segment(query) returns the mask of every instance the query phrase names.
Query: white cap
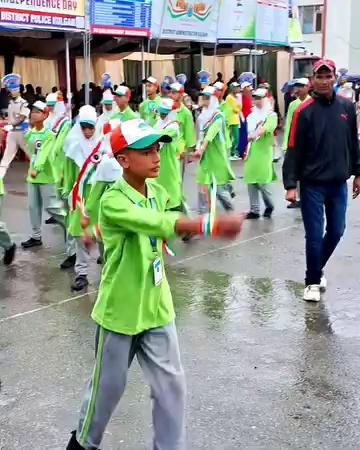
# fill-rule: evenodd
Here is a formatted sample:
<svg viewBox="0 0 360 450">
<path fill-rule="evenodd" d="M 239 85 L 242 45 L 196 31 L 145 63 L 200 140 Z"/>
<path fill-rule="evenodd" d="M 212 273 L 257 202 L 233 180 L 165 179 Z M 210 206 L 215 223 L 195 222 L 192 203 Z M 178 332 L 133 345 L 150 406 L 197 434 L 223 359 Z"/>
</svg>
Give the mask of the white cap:
<svg viewBox="0 0 360 450">
<path fill-rule="evenodd" d="M 202 92 L 200 92 L 200 95 L 206 96 L 210 96 L 214 95 L 215 91 L 215 87 L 213 86 L 208 86 L 204 88 Z"/>
<path fill-rule="evenodd" d="M 248 82 L 250 81 L 245 81 L 243 82 L 242 82 L 240 86 L 241 86 L 241 89 L 243 89 L 247 87 L 252 87 L 252 83 Z"/>
<path fill-rule="evenodd" d="M 232 82 L 230 85 L 231 88 L 239 87 L 241 85 L 239 83 L 235 81 L 236 82 Z"/>
<path fill-rule="evenodd" d="M 181 93 L 185 92 L 184 91 L 184 86 L 181 84 L 177 82 L 170 84 L 170 89 L 173 91 Z"/>
<path fill-rule="evenodd" d="M 53 106 L 57 103 L 58 99 L 58 95 L 55 93 L 51 93 L 47 95 L 46 100 L 46 104 L 50 106 Z"/>
<path fill-rule="evenodd" d="M 95 108 L 89 105 L 85 105 L 80 108 L 79 113 L 79 122 L 82 123 L 86 123 L 95 126 L 95 125 L 97 121 L 97 116 Z"/>
<path fill-rule="evenodd" d="M 155 85 L 159 85 L 159 83 L 157 79 L 154 77 L 150 76 L 142 80 L 143 84 L 144 83 L 148 82 Z"/>
<path fill-rule="evenodd" d="M 102 97 L 102 103 L 105 104 L 112 104 L 113 102 L 113 95 L 110 89 L 108 89 L 104 91 Z"/>
<path fill-rule="evenodd" d="M 259 88 L 255 90 L 252 95 L 254 96 L 252 97 L 265 98 L 267 94 L 267 89 L 263 88 Z"/>
<path fill-rule="evenodd" d="M 213 86 L 216 89 L 222 91 L 224 87 L 225 86 L 223 82 L 217 81 L 219 82 L 214 83 Z"/>
<path fill-rule="evenodd" d="M 158 112 L 161 114 L 166 114 L 173 110 L 174 102 L 172 99 L 168 98 L 163 98 L 158 108 Z"/>
<path fill-rule="evenodd" d="M 34 105 L 33 103 L 32 108 L 36 108 L 38 110 L 42 112 L 45 112 L 46 108 L 47 110 L 47 106 L 44 102 L 37 100 L 39 101 L 34 102 Z"/>
<path fill-rule="evenodd" d="M 296 85 L 300 85 L 305 86 L 309 85 L 309 79 L 304 77 L 305 78 L 300 78 L 296 79 L 294 84 Z"/>
<path fill-rule="evenodd" d="M 131 92 L 129 88 L 126 86 L 120 86 L 116 89 L 115 94 L 117 96 L 125 96 L 129 97 L 131 96 Z"/>
</svg>

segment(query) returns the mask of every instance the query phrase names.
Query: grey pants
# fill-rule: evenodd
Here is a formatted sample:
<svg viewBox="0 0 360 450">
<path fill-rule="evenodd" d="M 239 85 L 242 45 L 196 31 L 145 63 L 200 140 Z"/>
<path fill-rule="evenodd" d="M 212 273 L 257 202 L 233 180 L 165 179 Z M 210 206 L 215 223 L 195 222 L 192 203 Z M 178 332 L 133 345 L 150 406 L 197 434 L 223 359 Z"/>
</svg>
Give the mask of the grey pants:
<svg viewBox="0 0 360 450">
<path fill-rule="evenodd" d="M 82 241 L 81 237 L 76 237 L 75 239 L 76 259 L 75 268 L 74 268 L 76 277 L 77 276 L 87 276 L 88 274 L 88 269 L 90 257 L 90 255 L 89 251 Z"/>
<path fill-rule="evenodd" d="M 41 236 L 42 214 L 43 210 L 47 210 L 49 208 L 54 208 L 57 203 L 59 203 L 57 199 L 55 185 L 46 184 L 28 183 L 28 204 L 30 216 L 30 220 L 32 229 L 31 237 L 34 239 L 40 240 Z"/>
<path fill-rule="evenodd" d="M 9 234 L 6 226 L 5 223 L 0 220 L 0 245 L 4 250 L 8 250 L 13 244 L 13 243 Z M 0 219 L 1 217 L 3 199 L 3 195 L 0 195 Z"/>
<path fill-rule="evenodd" d="M 69 257 L 75 255 L 76 251 L 76 242 L 75 238 L 68 233 L 67 232 L 66 239 L 66 255 Z"/>
<path fill-rule="evenodd" d="M 266 208 L 274 208 L 274 204 L 272 198 L 272 193 L 270 189 L 270 184 L 248 184 L 248 190 L 250 205 L 250 212 L 257 214 L 261 213 L 260 212 L 260 208 L 259 193 L 261 192 L 264 203 Z"/>
<path fill-rule="evenodd" d="M 166 326 L 149 330 L 135 336 L 130 336 L 111 332 L 99 327 L 97 337 L 95 366 L 92 377 L 87 386 L 85 396 L 80 413 L 80 419 L 77 434 L 78 442 L 87 450 L 94 450 L 99 448 L 106 427 L 115 409 L 123 394 L 127 381 L 128 370 L 135 355 L 148 382 L 151 390 L 153 425 L 154 429 L 153 450 L 183 450 L 185 446 L 185 379 L 180 357 L 177 334 L 174 322 Z"/>
<path fill-rule="evenodd" d="M 217 199 L 225 211 L 231 211 L 234 209 L 232 199 L 231 197 L 232 187 L 229 183 L 225 185 L 217 186 Z M 206 187 L 200 186 L 198 197 L 198 208 L 200 214 L 205 214 L 209 212 L 209 194 L 207 191 L 205 192 Z"/>
</svg>

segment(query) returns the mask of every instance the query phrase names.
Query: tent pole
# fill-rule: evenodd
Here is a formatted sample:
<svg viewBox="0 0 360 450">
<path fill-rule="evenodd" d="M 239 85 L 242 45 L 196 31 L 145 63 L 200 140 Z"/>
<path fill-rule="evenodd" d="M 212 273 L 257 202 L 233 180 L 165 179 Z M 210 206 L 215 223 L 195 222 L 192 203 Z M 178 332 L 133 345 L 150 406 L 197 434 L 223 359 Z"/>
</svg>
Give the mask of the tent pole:
<svg viewBox="0 0 360 450">
<path fill-rule="evenodd" d="M 72 97 L 71 88 L 70 65 L 70 58 L 69 43 L 69 39 L 70 38 L 66 37 L 65 46 L 66 67 L 66 82 L 67 90 L 68 110 L 68 114 L 71 121 L 72 117 L 72 106 L 71 101 Z"/>
<path fill-rule="evenodd" d="M 145 50 L 145 46 L 144 39 L 142 39 L 141 44 L 141 67 L 142 79 L 143 81 L 146 77 L 145 64 L 145 56 L 144 54 Z M 142 87 L 142 95 L 144 101 L 146 97 L 145 87 L 145 84 L 143 84 Z"/>
<path fill-rule="evenodd" d="M 84 55 L 85 77 L 85 103 L 87 106 L 90 102 L 90 33 L 86 31 L 85 30 L 84 37 Z"/>
<path fill-rule="evenodd" d="M 252 47 L 250 47 L 249 56 L 249 72 L 253 73 L 251 72 L 253 72 L 253 68 Z"/>
<path fill-rule="evenodd" d="M 217 50 L 217 42 L 216 40 L 214 47 L 213 64 L 213 74 L 215 77 L 216 70 L 216 66 Z"/>
<path fill-rule="evenodd" d="M 257 45 L 255 42 L 255 46 L 254 49 L 255 47 L 254 62 L 254 72 L 256 76 L 255 81 L 255 88 L 257 88 L 257 78 L 258 80 L 257 74 L 258 64 L 257 49 Z"/>
<path fill-rule="evenodd" d="M 202 44 L 201 42 L 200 47 L 200 69 L 203 70 L 204 56 L 203 42 Z"/>
</svg>

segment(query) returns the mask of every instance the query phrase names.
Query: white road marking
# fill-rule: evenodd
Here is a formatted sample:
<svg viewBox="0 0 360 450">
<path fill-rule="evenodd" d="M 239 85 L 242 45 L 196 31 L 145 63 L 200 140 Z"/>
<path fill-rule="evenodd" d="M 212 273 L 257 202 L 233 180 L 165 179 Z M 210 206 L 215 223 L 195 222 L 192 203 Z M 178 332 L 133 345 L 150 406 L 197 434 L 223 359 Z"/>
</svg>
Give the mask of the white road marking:
<svg viewBox="0 0 360 450">
<path fill-rule="evenodd" d="M 248 239 L 237 241 L 227 245 L 217 248 L 195 255 L 184 258 L 169 265 L 171 266 L 176 266 L 192 260 L 208 256 L 208 255 L 225 250 L 239 246 L 247 243 L 283 232 L 290 230 L 299 226 L 298 223 L 290 226 L 278 229 L 271 232 L 262 234 Z M 0 319 L 0 323 L 19 318 L 38 312 L 51 308 L 55 307 L 80 299 L 85 296 L 88 295 L 96 294 L 98 290 L 96 289 L 91 291 L 72 297 L 44 306 L 10 316 Z"/>
</svg>

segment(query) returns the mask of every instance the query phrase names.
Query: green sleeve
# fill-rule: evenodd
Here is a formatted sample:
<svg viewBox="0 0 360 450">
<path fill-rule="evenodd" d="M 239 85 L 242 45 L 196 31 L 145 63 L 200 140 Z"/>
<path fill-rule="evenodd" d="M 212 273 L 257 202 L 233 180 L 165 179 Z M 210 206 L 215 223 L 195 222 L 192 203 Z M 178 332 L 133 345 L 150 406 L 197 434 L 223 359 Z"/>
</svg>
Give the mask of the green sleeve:
<svg viewBox="0 0 360 450">
<path fill-rule="evenodd" d="M 114 195 L 105 195 L 101 201 L 100 210 L 100 228 L 110 226 L 111 228 L 115 227 L 133 233 L 142 234 L 161 239 L 168 239 L 175 236 L 175 224 L 181 214 L 173 212 L 159 212 L 153 209 L 143 208 L 129 202 L 119 202 L 117 193 Z"/>
<path fill-rule="evenodd" d="M 92 187 L 89 195 L 86 201 L 85 206 L 88 216 L 92 219 L 97 221 L 97 217 L 93 217 L 96 215 L 99 208 L 99 203 L 104 193 L 109 187 L 109 183 L 102 181 L 97 181 Z"/>
<path fill-rule="evenodd" d="M 65 157 L 64 166 L 64 174 L 62 190 L 63 196 L 66 197 L 69 195 L 73 187 L 77 177 L 78 173 L 78 169 L 74 162 L 69 158 Z"/>
<path fill-rule="evenodd" d="M 40 172 L 44 169 L 44 165 L 47 161 L 50 156 L 51 158 L 51 153 L 54 147 L 55 136 L 52 132 L 48 132 L 50 133 L 47 133 L 41 145 L 41 149 L 36 159 L 36 161 L 34 165 L 34 169 L 39 172 Z"/>
<path fill-rule="evenodd" d="M 185 111 L 184 118 L 185 118 L 183 127 L 184 133 L 185 149 L 187 149 L 195 147 L 196 143 L 195 127 L 194 125 L 193 118 L 191 113 L 187 108 Z"/>
<path fill-rule="evenodd" d="M 265 133 L 267 133 L 272 134 L 275 130 L 277 126 L 278 122 L 278 119 L 276 113 L 272 114 L 265 120 L 264 127 Z"/>
<path fill-rule="evenodd" d="M 174 127 L 169 126 L 169 127 L 162 130 L 162 134 L 169 136 L 174 140 L 178 139 L 179 137 L 179 129 L 177 126 L 176 128 Z"/>
<path fill-rule="evenodd" d="M 284 132 L 283 143 L 283 150 L 286 151 L 287 149 L 290 132 L 292 120 L 296 108 L 294 108 L 293 102 L 292 102 L 289 107 L 286 119 Z"/>
<path fill-rule="evenodd" d="M 29 140 L 30 140 L 31 132 L 29 129 L 24 135 L 25 148 L 24 149 L 28 157 L 29 156 L 30 158 L 31 154 L 31 150 Z"/>
<path fill-rule="evenodd" d="M 146 120 L 145 106 L 145 102 L 142 102 L 139 107 L 139 111 L 141 119 Z"/>
<path fill-rule="evenodd" d="M 220 131 L 223 125 L 223 119 L 219 117 L 219 118 L 214 121 L 210 126 L 208 130 L 204 139 L 205 142 L 212 142 Z"/>
</svg>

